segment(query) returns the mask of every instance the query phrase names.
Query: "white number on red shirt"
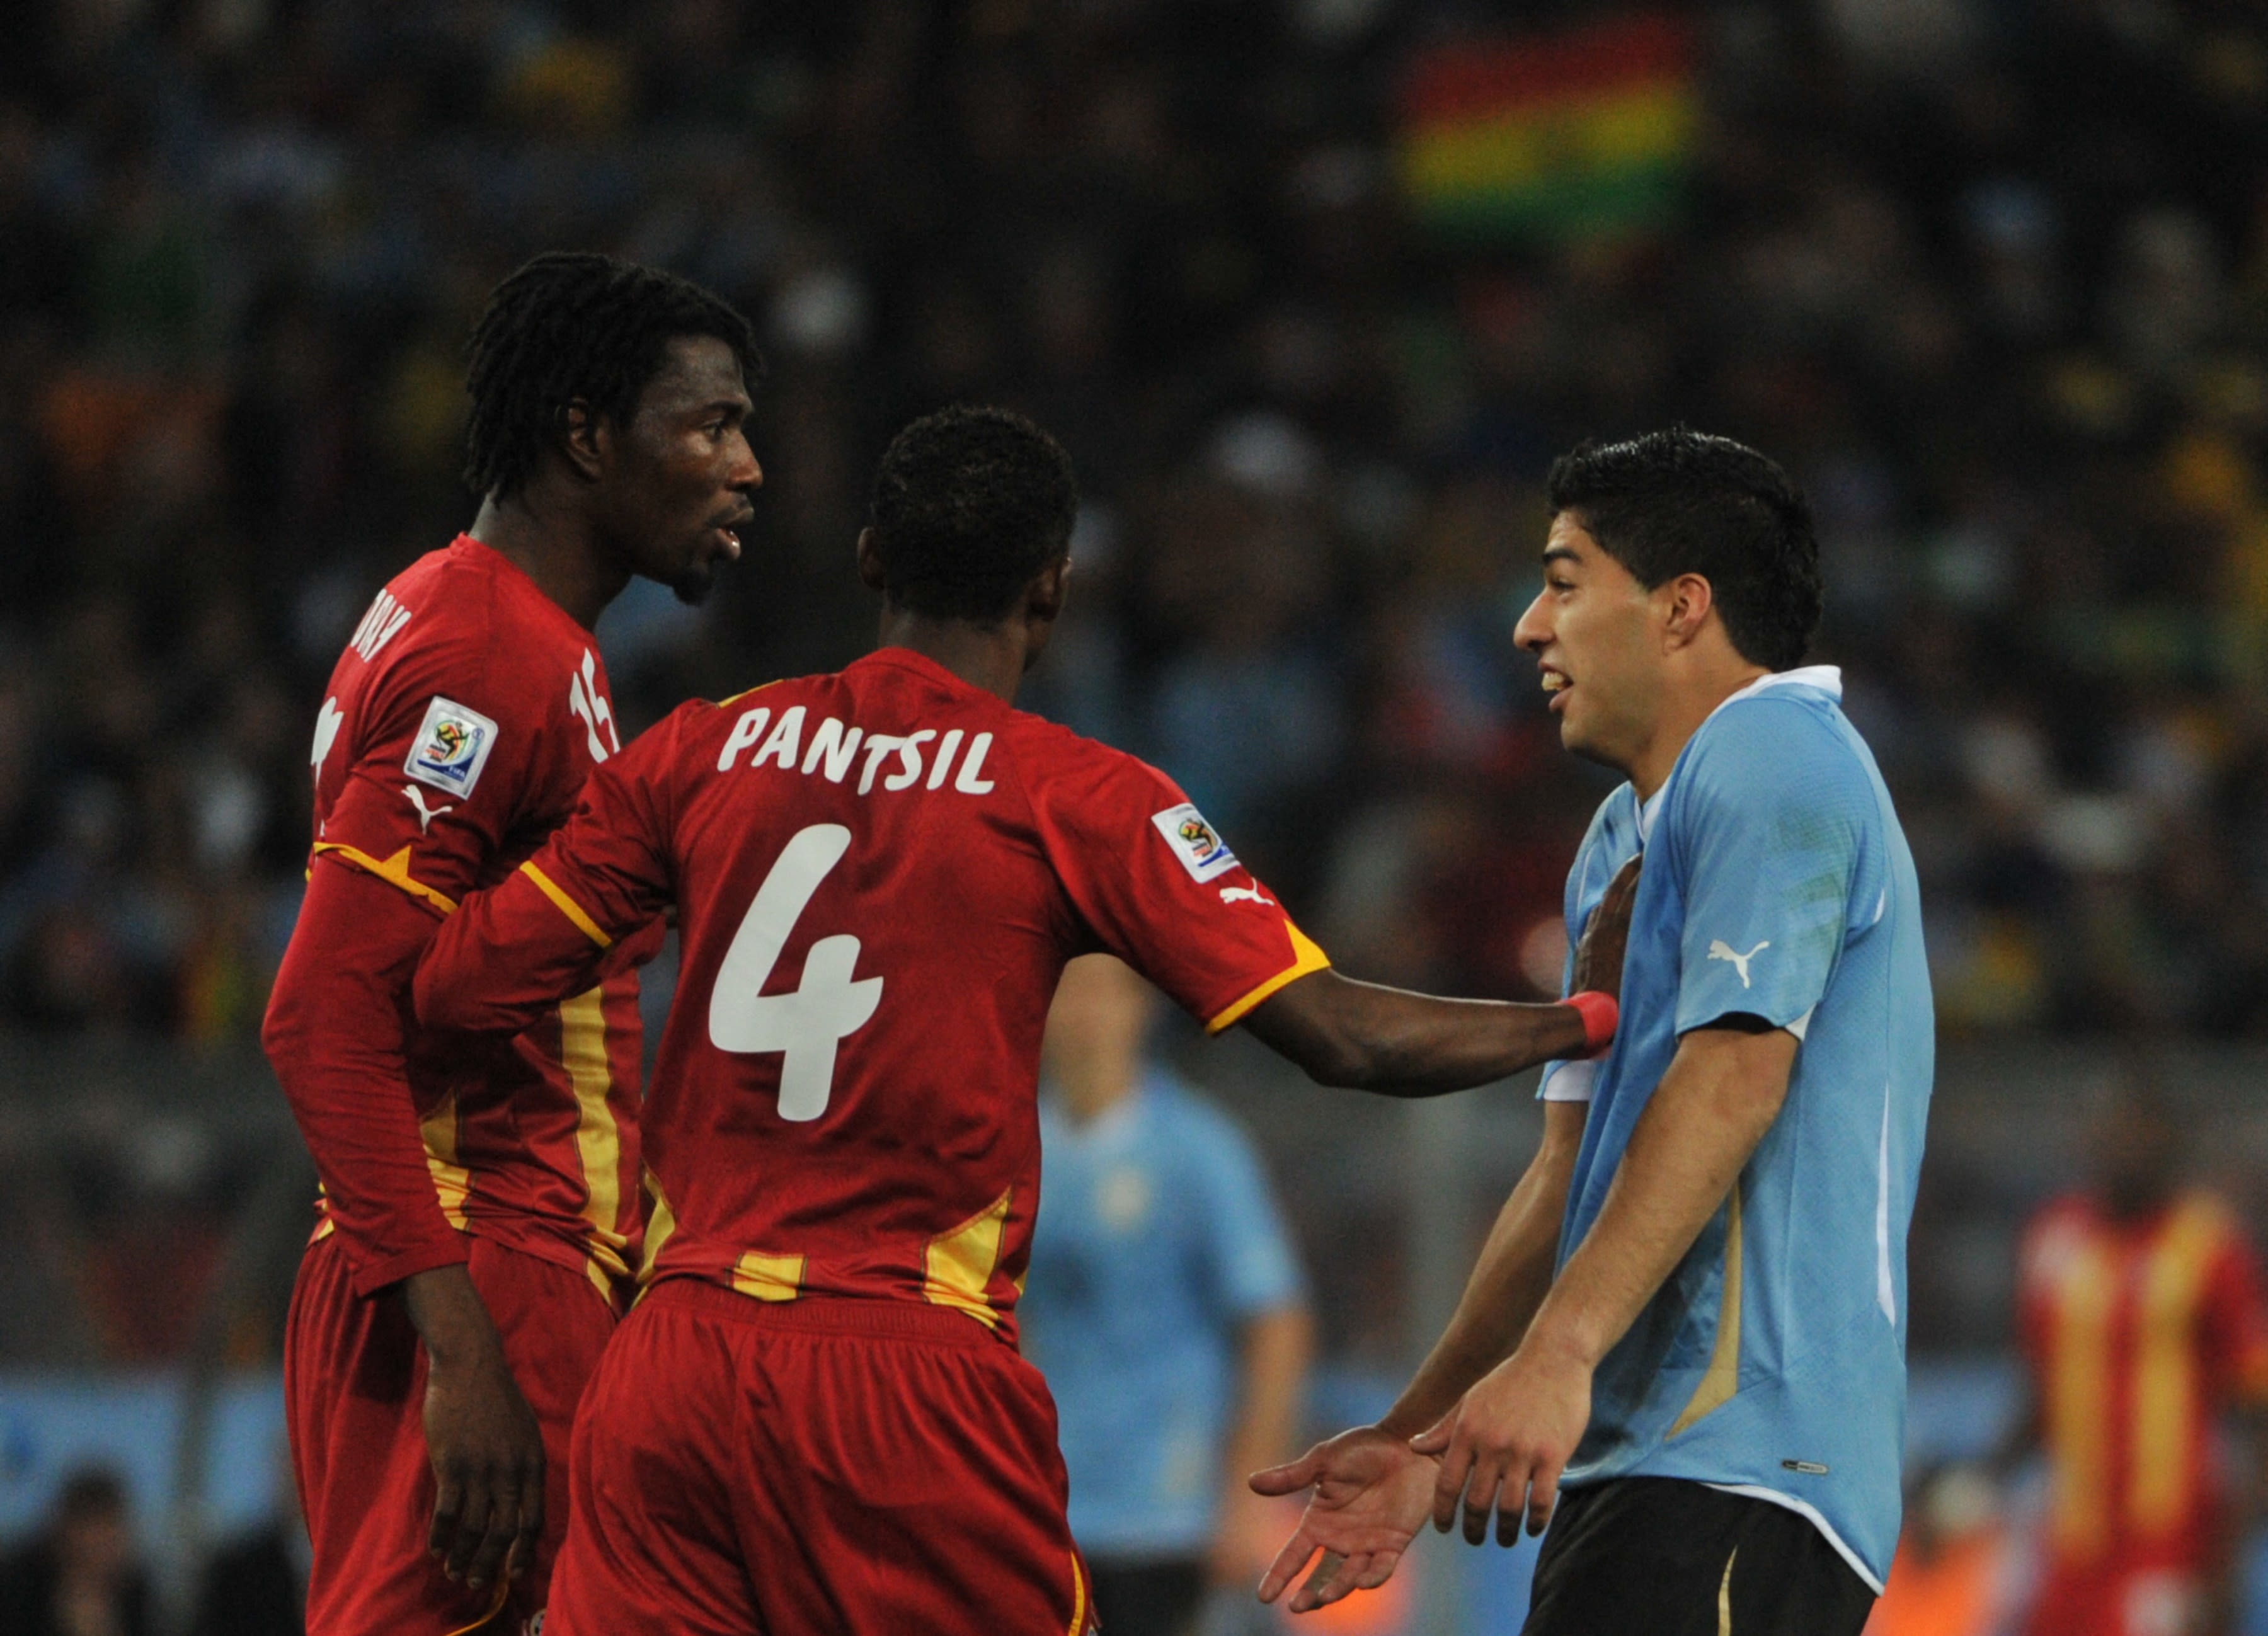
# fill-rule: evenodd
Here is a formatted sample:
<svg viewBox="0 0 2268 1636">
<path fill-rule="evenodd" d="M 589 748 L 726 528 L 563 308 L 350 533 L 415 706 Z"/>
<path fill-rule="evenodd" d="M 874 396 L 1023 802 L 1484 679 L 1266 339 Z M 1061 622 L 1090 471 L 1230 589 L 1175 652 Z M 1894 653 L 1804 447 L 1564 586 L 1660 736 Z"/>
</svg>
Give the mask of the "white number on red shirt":
<svg viewBox="0 0 2268 1636">
<path fill-rule="evenodd" d="M 711 1037 L 719 1050 L 740 1054 L 784 1053 L 777 1107 L 781 1118 L 796 1123 L 817 1119 L 828 1107 L 838 1043 L 872 1018 L 882 994 L 882 977 L 852 978 L 861 944 L 854 934 L 836 934 L 818 939 L 806 956 L 800 985 L 792 994 L 762 994 L 787 938 L 821 882 L 842 859 L 850 842 L 850 831 L 843 825 L 820 824 L 802 829 L 789 841 L 759 888 L 719 966 L 708 1014 Z"/>
</svg>

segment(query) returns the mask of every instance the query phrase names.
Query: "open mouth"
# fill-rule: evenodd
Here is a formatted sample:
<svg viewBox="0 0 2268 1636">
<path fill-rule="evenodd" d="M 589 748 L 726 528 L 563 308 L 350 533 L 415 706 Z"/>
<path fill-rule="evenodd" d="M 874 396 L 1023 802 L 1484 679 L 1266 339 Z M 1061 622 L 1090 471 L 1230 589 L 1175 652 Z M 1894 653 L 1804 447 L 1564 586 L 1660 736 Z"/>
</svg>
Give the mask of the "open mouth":
<svg viewBox="0 0 2268 1636">
<path fill-rule="evenodd" d="M 1557 711 L 1561 707 L 1566 694 L 1573 686 L 1572 681 L 1563 672 L 1545 667 L 1540 673 L 1540 685 L 1550 698 L 1549 708 Z"/>
<path fill-rule="evenodd" d="M 728 560 L 738 561 L 742 550 L 740 530 L 752 518 L 753 512 L 735 518 L 728 523 L 715 527 L 712 532 L 721 554 Z"/>
</svg>

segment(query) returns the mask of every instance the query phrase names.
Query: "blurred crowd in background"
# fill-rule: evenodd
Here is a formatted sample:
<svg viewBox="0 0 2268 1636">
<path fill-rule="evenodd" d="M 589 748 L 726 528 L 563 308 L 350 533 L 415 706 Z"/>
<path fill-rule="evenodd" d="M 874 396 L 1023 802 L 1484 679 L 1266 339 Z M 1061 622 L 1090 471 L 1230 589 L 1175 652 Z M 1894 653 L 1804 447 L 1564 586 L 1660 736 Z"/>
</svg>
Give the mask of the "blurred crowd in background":
<svg viewBox="0 0 2268 1636">
<path fill-rule="evenodd" d="M 1560 874 L 1601 784 L 1559 756 L 1511 623 L 1535 584 L 1543 468 L 1570 443 L 1683 419 L 1766 448 L 1808 486 L 1828 559 L 1826 658 L 1840 663 L 1921 857 L 1944 1018 L 1950 1029 L 2146 1026 L 2268 1036 L 2268 499 L 2255 460 L 2268 426 L 2268 22 L 2217 0 L 1756 0 L 1662 19 L 1660 208 L 1607 232 L 1564 216 L 1499 234 L 1434 230 L 1418 195 L 1413 77 L 1503 23 L 1492 7 L 1440 0 L 879 0 L 604 6 L 564 0 L 112 0 L 10 6 L 0 40 L 0 1015 L 18 1028 L 249 1038 L 291 919 L 306 843 L 306 743 L 320 683 L 376 586 L 470 520 L 459 470 L 461 342 L 489 287 L 541 247 L 602 247 L 703 278 L 757 318 L 770 358 L 755 435 L 770 477 L 747 560 L 698 617 L 636 594 L 605 631 L 625 718 L 853 658 L 872 626 L 848 561 L 874 454 L 905 418 L 952 400 L 1021 407 L 1066 440 L 1086 485 L 1074 617 L 1028 702 L 1164 764 L 1356 972 L 1475 991 L 1525 995 L 1557 978 Z M 1580 40 L 1599 5 L 1522 6 L 1522 27 Z"/>
<path fill-rule="evenodd" d="M 682 699 L 846 663 L 871 641 L 873 611 L 850 570 L 873 459 L 907 418 L 959 400 L 1023 409 L 1066 442 L 1084 485 L 1071 612 L 1023 703 L 1165 766 L 1352 974 L 1451 991 L 1530 999 L 1558 981 L 1562 875 L 1607 777 L 1564 757 L 1513 622 L 1536 586 L 1545 468 L 1565 447 L 1679 420 L 1751 442 L 1787 463 L 1815 505 L 1829 590 L 1821 644 L 1889 779 L 1921 867 L 1940 1017 L 1949 1042 L 2137 1035 L 2268 1043 L 2268 14 L 2236 0 L 1752 0 L 1679 7 L 1568 0 L 25 0 L 0 8 L 0 1038 L 247 1050 L 296 910 L 308 841 L 308 745 L 323 678 L 377 587 L 471 520 L 460 466 L 462 342 L 490 288 L 540 249 L 601 247 L 703 279 L 751 313 L 769 357 L 751 434 L 768 475 L 746 558 L 699 611 L 636 586 L 600 628 L 626 731 Z M 62 1174 L 0 1196 L 0 1224 L 108 1212 L 80 1278 L 101 1334 L 77 1357 L 177 1356 L 248 1175 L 200 1152 L 194 1128 L 111 1120 Z M 1933 1168 L 1916 1231 L 1916 1346 L 2004 1343 L 2015 1218 L 2058 1181 L 2059 1149 L 2007 1141 Z M 1393 1310 L 1395 1204 L 1314 1183 L 1352 1151 L 1312 1159 L 1286 1203 L 1310 1257 L 1352 1259 L 1322 1314 L 1326 1356 L 1397 1351 L 1393 1319 L 1356 1333 L 1348 1309 Z M 5 1274 L 0 1357 L 48 1356 L 56 1306 L 16 1298 Z"/>
</svg>

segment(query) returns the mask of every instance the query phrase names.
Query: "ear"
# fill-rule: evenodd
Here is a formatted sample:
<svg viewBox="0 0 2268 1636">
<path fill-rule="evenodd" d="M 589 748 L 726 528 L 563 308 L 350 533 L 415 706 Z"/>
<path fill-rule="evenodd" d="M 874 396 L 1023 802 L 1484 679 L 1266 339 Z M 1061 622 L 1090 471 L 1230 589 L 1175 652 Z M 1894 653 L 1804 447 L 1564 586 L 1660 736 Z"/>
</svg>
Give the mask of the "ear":
<svg viewBox="0 0 2268 1636">
<path fill-rule="evenodd" d="M 571 399 L 562 411 L 561 448 L 571 466 L 586 481 L 596 482 L 600 478 L 611 452 L 612 429 L 603 418 L 595 415 L 586 399 Z"/>
<path fill-rule="evenodd" d="M 862 529 L 858 537 L 855 550 L 857 570 L 860 581 L 870 590 L 879 593 L 887 593 L 887 578 L 882 562 L 873 544 L 873 529 L 870 527 Z"/>
<path fill-rule="evenodd" d="M 1027 587 L 1024 613 L 1027 623 L 1051 623 L 1060 615 L 1067 596 L 1071 571 L 1071 558 L 1065 554 L 1042 568 Z"/>
<path fill-rule="evenodd" d="M 1688 645 L 1697 638 L 1713 610 L 1713 587 L 1704 576 L 1690 572 L 1674 577 L 1653 592 L 1654 601 L 1662 612 L 1666 645 L 1672 652 Z"/>
</svg>

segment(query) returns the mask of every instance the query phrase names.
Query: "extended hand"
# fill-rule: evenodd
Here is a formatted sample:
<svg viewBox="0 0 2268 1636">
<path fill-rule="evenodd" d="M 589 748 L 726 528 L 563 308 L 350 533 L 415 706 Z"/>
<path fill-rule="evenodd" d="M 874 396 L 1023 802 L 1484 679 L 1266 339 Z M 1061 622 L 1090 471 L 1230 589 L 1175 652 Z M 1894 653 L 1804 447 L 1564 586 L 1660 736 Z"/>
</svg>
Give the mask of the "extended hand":
<svg viewBox="0 0 2268 1636">
<path fill-rule="evenodd" d="M 1574 959 L 1571 992 L 1602 991 L 1618 998 L 1628 932 L 1643 860 L 1641 856 L 1631 859 L 1614 877 L 1582 933 Z"/>
<path fill-rule="evenodd" d="M 1473 1544 L 1484 1541 L 1491 1509 L 1497 1510 L 1498 1543 L 1515 1544 L 1523 1502 L 1529 1534 L 1542 1533 L 1556 1504 L 1559 1478 L 1588 1424 L 1591 1398 L 1591 1369 L 1575 1359 L 1531 1352 L 1524 1346 L 1476 1382 L 1450 1413 L 1410 1444 L 1420 1454 L 1442 1456 L 1431 1507 L 1436 1529 L 1448 1531 L 1462 1504 L 1464 1537 Z"/>
<path fill-rule="evenodd" d="M 1254 1492 L 1266 1495 L 1289 1495 L 1314 1486 L 1300 1527 L 1276 1558 L 1259 1586 L 1260 1601 L 1273 1603 L 1320 1549 L 1324 1558 L 1288 1603 L 1291 1612 L 1305 1612 L 1336 1601 L 1356 1588 L 1373 1588 L 1386 1582 L 1424 1518 L 1434 1485 L 1434 1463 L 1399 1437 L 1370 1426 L 1348 1431 L 1314 1447 L 1298 1461 L 1255 1473 L 1248 1481 Z"/>
</svg>

